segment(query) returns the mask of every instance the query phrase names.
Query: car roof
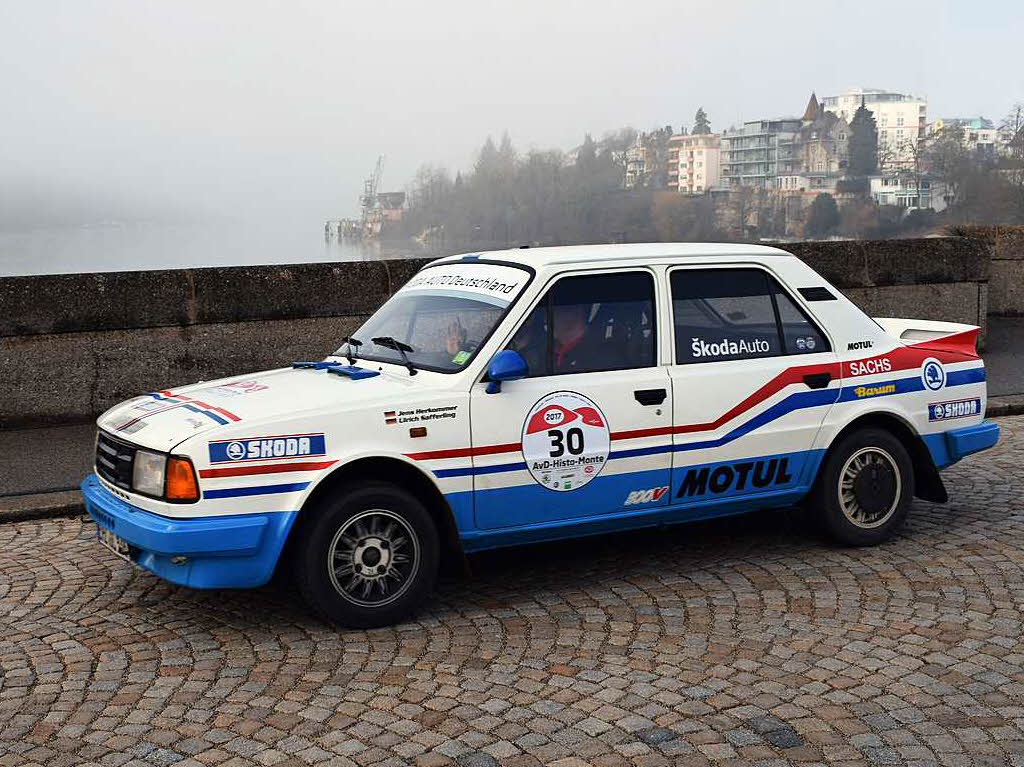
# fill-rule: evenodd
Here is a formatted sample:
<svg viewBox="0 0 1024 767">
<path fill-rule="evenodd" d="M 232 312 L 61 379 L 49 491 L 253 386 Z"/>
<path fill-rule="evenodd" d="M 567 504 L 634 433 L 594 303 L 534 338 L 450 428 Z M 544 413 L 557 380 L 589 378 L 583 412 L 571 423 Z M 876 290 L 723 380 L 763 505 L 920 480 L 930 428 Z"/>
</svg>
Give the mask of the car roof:
<svg viewBox="0 0 1024 767">
<path fill-rule="evenodd" d="M 482 259 L 517 263 L 537 267 L 559 264 L 570 264 L 637 260 L 641 261 L 701 258 L 712 260 L 740 256 L 763 257 L 794 257 L 790 253 L 775 247 L 742 243 L 644 243 L 640 244 L 603 244 L 511 249 L 468 253 L 450 256 L 440 259 L 434 263 L 450 263 L 456 261 Z"/>
</svg>

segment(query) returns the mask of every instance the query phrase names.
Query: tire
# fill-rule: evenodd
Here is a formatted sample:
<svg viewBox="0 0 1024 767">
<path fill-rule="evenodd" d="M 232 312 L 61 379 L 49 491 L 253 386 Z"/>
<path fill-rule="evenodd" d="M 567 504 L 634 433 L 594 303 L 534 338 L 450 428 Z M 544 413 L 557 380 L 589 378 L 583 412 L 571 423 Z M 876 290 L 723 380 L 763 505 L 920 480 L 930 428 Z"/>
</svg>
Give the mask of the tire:
<svg viewBox="0 0 1024 767">
<path fill-rule="evenodd" d="M 908 452 L 899 439 L 884 429 L 868 427 L 856 430 L 842 438 L 827 455 L 810 498 L 811 513 L 827 535 L 840 544 L 854 546 L 874 545 L 893 538 L 905 522 L 914 493 L 914 478 L 912 462 Z"/>
<path fill-rule="evenodd" d="M 371 628 L 393 624 L 404 618 L 424 600 L 435 583 L 439 559 L 439 538 L 435 524 L 424 506 L 415 496 L 393 485 L 382 482 L 367 482 L 346 487 L 342 492 L 306 511 L 314 517 L 303 528 L 294 550 L 294 569 L 297 588 L 311 608 L 333 622 L 353 628 Z"/>
</svg>

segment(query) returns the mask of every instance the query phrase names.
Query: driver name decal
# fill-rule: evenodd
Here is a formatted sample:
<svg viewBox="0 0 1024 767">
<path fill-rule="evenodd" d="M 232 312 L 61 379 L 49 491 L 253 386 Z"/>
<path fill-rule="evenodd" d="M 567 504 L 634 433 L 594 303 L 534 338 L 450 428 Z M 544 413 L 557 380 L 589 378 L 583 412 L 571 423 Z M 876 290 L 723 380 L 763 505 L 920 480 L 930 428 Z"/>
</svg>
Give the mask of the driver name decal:
<svg viewBox="0 0 1024 767">
<path fill-rule="evenodd" d="M 608 460 L 610 441 L 610 434 L 606 418 L 595 403 L 586 397 L 575 392 L 563 391 L 549 394 L 536 403 L 529 412 L 523 427 L 522 440 L 522 452 L 527 468 L 536 481 L 547 488 L 561 492 L 572 491 L 584 486 L 598 475 Z"/>
</svg>

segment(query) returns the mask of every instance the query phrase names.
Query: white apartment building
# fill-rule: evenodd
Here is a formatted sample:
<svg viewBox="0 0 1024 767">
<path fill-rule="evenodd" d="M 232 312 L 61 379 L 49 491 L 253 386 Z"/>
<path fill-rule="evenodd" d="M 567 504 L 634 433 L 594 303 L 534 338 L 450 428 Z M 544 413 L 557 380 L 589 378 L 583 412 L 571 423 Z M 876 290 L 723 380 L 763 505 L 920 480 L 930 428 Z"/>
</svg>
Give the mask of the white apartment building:
<svg viewBox="0 0 1024 767">
<path fill-rule="evenodd" d="M 851 121 L 855 112 L 862 104 L 873 113 L 878 133 L 879 162 L 882 169 L 891 169 L 913 163 L 915 149 L 920 139 L 925 137 L 927 122 L 927 100 L 922 97 L 876 89 L 855 87 L 848 89 L 838 96 L 826 96 L 821 99 L 821 105 L 826 110 L 842 116 L 847 122 Z"/>
<path fill-rule="evenodd" d="M 698 134 L 692 135 L 680 134 L 670 137 L 668 148 L 668 188 L 674 189 L 683 194 L 703 194 L 721 181 L 721 138 L 720 134 Z"/>
<path fill-rule="evenodd" d="M 908 209 L 929 209 L 939 213 L 948 206 L 946 185 L 928 178 L 926 174 L 920 178 L 920 190 L 916 178 L 904 176 L 888 176 L 878 175 L 870 178 L 870 193 L 875 202 L 881 205 L 893 205 Z"/>
<path fill-rule="evenodd" d="M 800 118 L 783 117 L 779 118 L 746 121 L 740 129 L 731 129 L 721 135 L 721 177 L 724 185 L 733 187 L 742 186 L 752 186 L 762 188 L 772 188 L 777 186 L 778 175 L 795 172 L 799 165 L 799 158 L 795 155 L 793 140 L 804 124 Z"/>
<path fill-rule="evenodd" d="M 939 133 L 947 128 L 961 129 L 963 145 L 969 150 L 982 154 L 993 156 L 1002 150 L 1002 142 L 999 130 L 992 121 L 983 117 L 976 118 L 941 118 L 937 119 L 929 125 L 929 134 Z"/>
</svg>

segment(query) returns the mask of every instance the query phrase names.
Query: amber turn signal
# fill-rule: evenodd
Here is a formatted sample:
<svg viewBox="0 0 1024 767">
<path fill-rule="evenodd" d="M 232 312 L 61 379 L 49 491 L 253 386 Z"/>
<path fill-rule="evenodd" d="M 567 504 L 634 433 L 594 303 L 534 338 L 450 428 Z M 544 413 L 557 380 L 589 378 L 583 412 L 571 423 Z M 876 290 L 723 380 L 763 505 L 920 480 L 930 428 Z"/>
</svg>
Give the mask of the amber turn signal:
<svg viewBox="0 0 1024 767">
<path fill-rule="evenodd" d="M 198 485 L 194 469 L 189 459 L 170 456 L 167 461 L 166 467 L 165 494 L 166 499 L 172 501 L 197 501 L 199 497 Z"/>
</svg>

